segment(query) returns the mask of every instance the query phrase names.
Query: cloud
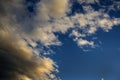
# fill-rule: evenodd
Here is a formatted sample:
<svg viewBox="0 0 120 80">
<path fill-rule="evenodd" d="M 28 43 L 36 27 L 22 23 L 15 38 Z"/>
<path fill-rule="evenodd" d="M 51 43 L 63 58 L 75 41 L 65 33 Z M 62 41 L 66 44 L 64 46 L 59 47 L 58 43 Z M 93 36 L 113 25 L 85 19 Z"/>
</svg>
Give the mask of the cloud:
<svg viewBox="0 0 120 80">
<path fill-rule="evenodd" d="M 31 7 L 35 9 L 32 13 L 27 9 L 27 5 L 24 4 L 27 3 L 23 0 L 1 0 L 0 3 L 0 55 L 0 61 L 5 64 L 0 64 L 0 69 L 5 74 L 1 74 L 2 79 L 3 78 L 8 78 L 12 80 L 16 80 L 18 77 L 22 77 L 28 79 L 38 80 L 39 79 L 43 80 L 43 77 L 45 80 L 49 80 L 50 76 L 53 77 L 55 76 L 50 72 L 54 71 L 55 66 L 54 68 L 55 63 L 49 58 L 42 56 L 41 55 L 40 51 L 36 49 L 37 43 L 35 42 L 39 41 L 41 45 L 46 47 L 50 46 L 55 45 L 57 46 L 62 44 L 62 42 L 60 42 L 58 38 L 59 36 L 54 33 L 57 33 L 64 34 L 69 31 L 69 34 L 77 44 L 79 47 L 88 46 L 94 47 L 95 45 L 94 41 L 92 40 L 87 40 L 86 36 L 87 37 L 88 37 L 95 33 L 100 29 L 107 32 L 115 26 L 120 24 L 120 18 L 112 17 L 110 16 L 109 12 L 106 12 L 105 9 L 106 7 L 101 6 L 102 10 L 101 8 L 97 10 L 93 8 L 90 4 L 96 4 L 96 3 L 100 6 L 99 0 L 78 0 L 80 4 L 83 9 L 83 12 L 75 13 L 75 15 L 70 15 L 70 16 L 66 13 L 70 13 L 71 9 L 72 3 L 69 2 L 69 0 L 41 0 L 38 2 L 33 4 L 35 4 L 36 5 Z M 117 3 L 117 8 L 118 6 L 119 8 L 118 3 L 114 2 L 113 3 L 110 7 L 115 10 L 116 10 L 115 6 Z M 33 52 L 40 55 L 40 58 L 37 54 L 38 59 L 34 58 Z M 14 76 L 11 76 L 9 72 L 13 72 Z M 31 46 L 26 46 L 29 44 Z M 26 64 L 29 63 L 31 64 Z"/>
<path fill-rule="evenodd" d="M 85 46 L 88 46 L 95 47 L 95 45 L 93 41 L 89 41 L 81 38 L 85 38 L 87 36 L 85 34 L 79 33 L 77 30 L 73 30 L 71 34 L 70 33 L 70 37 L 74 37 L 74 39 L 73 40 L 78 43 L 76 44 L 81 47 L 81 48 Z"/>
<path fill-rule="evenodd" d="M 6 30 L 4 30 L 0 28 L 0 73 L 1 71 L 0 76 L 0 80 L 47 80 L 55 78 L 55 75 L 51 73 L 54 71 L 56 71 L 56 67 L 55 69 L 56 64 L 49 58 L 43 56 L 37 57 L 37 58 L 33 55 L 32 50 L 29 46 L 27 46 L 26 42 L 24 40 L 17 37 L 13 34 L 11 34 L 13 33 Z"/>
<path fill-rule="evenodd" d="M 71 32 L 70 36 L 74 36 L 78 39 L 79 38 L 85 37 L 87 35 L 80 33 L 80 32 L 76 30 L 72 30 L 72 34 Z"/>
<path fill-rule="evenodd" d="M 16 0 L 6 1 L 2 0 L 0 3 L 1 5 L 1 9 L 0 16 L 1 16 L 0 23 L 2 27 L 7 28 L 5 27 L 10 27 L 16 34 L 20 34 L 22 37 L 26 38 L 30 38 L 36 41 L 38 41 L 38 40 L 44 45 L 60 45 L 60 43 L 56 36 L 54 34 L 57 30 L 63 32 L 65 32 L 67 30 L 67 26 L 63 24 L 63 27 L 60 27 L 61 25 L 63 21 L 61 20 L 57 20 L 59 18 L 66 16 L 66 14 L 69 10 L 69 1 L 67 0 L 61 0 L 63 1 L 55 0 L 50 1 L 48 0 L 41 0 L 40 2 L 36 3 L 36 7 L 34 6 L 31 7 L 35 7 L 35 9 L 36 15 L 33 14 L 32 17 L 29 17 L 29 13 L 26 7 L 23 3 L 25 3 L 26 2 L 22 0 L 14 1 Z M 55 18 L 57 21 L 58 22 L 52 23 L 55 24 L 49 23 L 49 20 L 51 20 L 51 18 Z M 56 28 L 53 31 L 53 26 Z M 58 27 L 56 27 L 56 26 L 60 26 Z M 3 15 L 4 13 L 4 16 L 1 15 Z M 66 20 L 67 22 L 67 19 Z"/>
<path fill-rule="evenodd" d="M 77 42 L 79 46 L 84 46 L 88 45 L 94 47 L 94 42 L 93 41 L 89 41 L 82 39 L 78 39 Z"/>
<path fill-rule="evenodd" d="M 0 80 L 37 80 L 47 80 L 51 79 L 56 78 L 54 74 L 52 74 L 52 72 L 56 72 L 56 66 L 55 62 L 51 59 L 44 56 L 41 56 L 39 52 L 35 49 L 33 49 L 26 44 L 29 43 L 30 43 L 32 47 L 36 48 L 37 44 L 31 40 L 29 36 L 28 33 L 32 34 L 30 33 L 32 32 L 28 30 L 32 27 L 30 27 L 26 26 L 27 22 L 29 22 L 30 21 L 26 21 L 27 18 L 23 22 L 18 18 L 21 17 L 24 19 L 22 16 L 26 16 L 27 14 L 27 10 L 26 12 L 24 7 L 23 9 L 22 0 L 18 1 L 20 0 L 1 0 L 0 3 L 0 40 L 0 76 Z M 26 41 L 22 38 L 29 38 L 26 43 Z M 39 55 L 35 55 L 32 53 L 39 53 Z M 23 23 L 24 22 L 24 24 L 20 24 Z M 29 24 L 30 26 L 30 23 Z"/>
<path fill-rule="evenodd" d="M 87 11 L 87 12 L 83 14 L 84 13 L 77 13 L 73 16 L 70 17 L 70 18 L 75 25 L 76 23 L 75 27 L 76 25 L 75 29 L 72 30 L 72 33 L 70 33 L 70 37 L 72 35 L 74 37 L 74 41 L 77 42 L 78 45 L 81 46 L 90 45 L 91 47 L 95 46 L 94 41 L 89 41 L 86 39 L 85 41 L 83 38 L 90 36 L 93 34 L 94 34 L 100 29 L 101 29 L 106 32 L 107 32 L 112 29 L 115 25 L 119 25 L 120 21 L 120 19 L 118 18 L 111 18 L 108 13 L 107 13 L 100 11 L 96 11 L 91 8 L 92 7 L 85 6 L 85 11 Z"/>
<path fill-rule="evenodd" d="M 94 41 L 89 41 L 85 39 L 82 39 L 86 37 L 86 35 L 81 33 L 76 30 L 73 30 L 71 34 L 70 33 L 70 37 L 71 37 L 75 38 L 73 39 L 77 44 L 78 46 L 82 48 L 86 46 L 88 46 L 94 48 L 95 46 Z M 90 34 L 91 34 L 91 33 L 90 32 Z"/>
<path fill-rule="evenodd" d="M 67 11 L 68 13 L 69 8 L 69 4 L 68 0 L 60 0 L 62 1 L 58 0 L 50 0 L 52 1 L 46 0 L 42 0 L 38 3 L 37 8 L 38 6 L 38 14 L 40 15 L 36 16 L 41 19 L 47 19 L 47 21 L 50 17 L 55 18 L 59 18 L 65 16 L 66 16 Z"/>
<path fill-rule="evenodd" d="M 36 3 L 36 6 L 33 6 L 36 14 L 31 16 L 30 18 L 28 13 L 29 13 L 26 8 L 24 4 L 23 6 L 24 1 L 17 1 L 13 0 L 9 1 L 6 2 L 6 5 L 4 4 L 5 2 L 2 0 L 1 3 L 2 7 L 1 7 L 3 11 L 0 15 L 1 15 L 1 19 L 0 21 L 1 25 L 10 27 L 16 34 L 20 34 L 23 38 L 27 38 L 31 39 L 35 41 L 40 41 L 42 45 L 46 46 L 55 45 L 59 45 L 63 44 L 58 40 L 58 35 L 57 37 L 54 33 L 59 32 L 63 34 L 65 34 L 69 29 L 73 29 L 74 30 L 76 28 L 82 31 L 81 35 L 82 34 L 87 35 L 85 36 L 91 35 L 98 31 L 99 29 L 103 29 L 105 31 L 109 31 L 115 25 L 119 25 L 120 21 L 120 19 L 118 18 L 111 17 L 108 13 L 105 12 L 100 9 L 98 10 L 94 10 L 94 8 L 90 5 L 88 3 L 89 3 L 95 4 L 96 2 L 99 3 L 99 1 L 97 0 L 90 0 L 82 1 L 84 0 L 79 0 L 79 2 L 82 6 L 83 9 L 85 13 L 76 13 L 76 14 L 71 16 L 67 16 L 67 13 L 69 13 L 71 7 L 70 7 L 72 3 L 71 3 L 67 0 L 61 0 L 63 1 L 55 0 L 50 0 L 52 1 L 46 0 L 41 0 L 40 2 Z M 88 5 L 82 5 L 82 3 L 87 3 Z M 2 13 L 6 14 L 6 16 L 2 16 Z"/>
<path fill-rule="evenodd" d="M 35 10 L 36 15 L 32 15 L 32 17 L 29 17 L 28 13 L 29 13 L 26 8 L 24 4 L 23 6 L 24 1 L 19 0 L 17 1 L 13 0 L 9 1 L 7 0 L 6 2 L 3 0 L 1 0 L 0 5 L 1 3 L 1 10 L 0 17 L 1 15 L 0 23 L 1 25 L 10 27 L 11 29 L 11 30 L 15 31 L 15 33 L 19 34 L 23 37 L 26 38 L 30 38 L 35 41 L 39 41 L 38 40 L 44 45 L 61 45 L 61 43 L 58 39 L 56 35 L 54 33 L 58 32 L 65 33 L 70 29 L 72 28 L 73 29 L 77 28 L 81 30 L 82 30 L 82 34 L 90 35 L 93 34 L 101 28 L 102 29 L 105 31 L 109 31 L 115 25 L 119 25 L 120 21 L 120 19 L 118 18 L 111 17 L 108 13 L 105 12 L 100 9 L 98 10 L 94 10 L 94 8 L 90 5 L 83 5 L 81 4 L 83 9 L 85 13 L 76 13 L 76 14 L 71 16 L 67 16 L 67 13 L 69 13 L 71 7 L 70 7 L 72 3 L 71 3 L 67 0 L 61 0 L 63 1 L 55 0 L 50 0 L 52 1 L 46 0 L 41 0 L 40 2 L 36 3 L 36 7 L 33 6 Z M 90 3 L 95 4 L 95 2 L 99 3 L 99 0 L 88 0 L 82 1 L 84 0 L 78 0 L 80 4 L 81 3 Z M 115 2 L 113 2 L 113 5 L 115 5 Z M 1 16 L 4 14 L 6 16 Z"/>
<path fill-rule="evenodd" d="M 81 4 L 96 4 L 94 3 L 99 2 L 99 0 L 76 0 Z"/>
</svg>

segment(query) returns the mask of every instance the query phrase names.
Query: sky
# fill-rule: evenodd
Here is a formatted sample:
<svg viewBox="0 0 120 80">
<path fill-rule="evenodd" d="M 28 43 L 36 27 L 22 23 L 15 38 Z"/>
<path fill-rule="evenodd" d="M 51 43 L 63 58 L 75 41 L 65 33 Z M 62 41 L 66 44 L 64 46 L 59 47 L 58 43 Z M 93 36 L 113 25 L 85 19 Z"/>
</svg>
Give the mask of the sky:
<svg viewBox="0 0 120 80">
<path fill-rule="evenodd" d="M 1 0 L 0 3 L 0 80 L 120 80 L 120 68 L 119 70 L 120 64 L 120 42 L 119 44 L 120 38 L 120 1 L 118 0 L 16 0 Z"/>
<path fill-rule="evenodd" d="M 69 40 L 69 38 L 63 37 L 64 44 L 63 45 L 65 46 L 61 46 L 60 48 L 55 49 L 57 54 L 54 56 L 57 58 L 59 66 L 60 71 L 60 75 L 63 80 L 101 80 L 101 78 L 104 78 L 106 80 L 119 80 L 119 76 L 120 68 L 119 70 L 120 65 L 119 60 L 120 62 L 120 52 L 119 48 L 120 43 L 119 42 L 120 40 L 119 35 L 120 29 L 118 26 L 114 28 L 114 29 L 107 33 L 103 32 L 97 32 L 96 36 L 99 38 L 96 40 L 100 40 L 102 42 L 99 46 L 99 47 L 91 49 L 90 47 L 89 50 L 90 51 L 84 51 L 78 47 L 76 45 L 72 40 Z M 68 54 L 65 54 L 66 53 Z"/>
</svg>

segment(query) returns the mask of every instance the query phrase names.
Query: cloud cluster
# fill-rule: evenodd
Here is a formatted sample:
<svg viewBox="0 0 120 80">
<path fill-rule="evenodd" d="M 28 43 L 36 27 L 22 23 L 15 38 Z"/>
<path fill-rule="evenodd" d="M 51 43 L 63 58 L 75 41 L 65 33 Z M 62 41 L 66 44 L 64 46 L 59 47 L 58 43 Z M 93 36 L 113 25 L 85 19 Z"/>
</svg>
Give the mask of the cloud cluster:
<svg viewBox="0 0 120 80">
<path fill-rule="evenodd" d="M 71 7 L 72 3 L 71 4 L 67 1 L 62 1 L 61 4 L 65 3 L 63 4 L 67 6 L 60 7 L 58 6 L 57 5 L 59 5 L 56 0 L 56 5 L 48 6 L 54 3 L 54 0 L 50 2 L 46 4 L 45 2 L 40 2 L 38 9 L 39 9 L 38 11 L 37 20 L 40 20 L 40 25 L 38 22 L 36 30 L 34 31 L 37 39 L 38 39 L 45 45 L 61 45 L 61 43 L 58 39 L 56 35 L 53 33 L 59 32 L 64 34 L 65 33 L 70 29 L 74 30 L 78 29 L 77 33 L 78 32 L 79 34 L 77 35 L 77 36 L 73 34 L 76 39 L 78 40 L 75 40 L 79 46 L 84 46 L 81 44 L 81 40 L 84 40 L 84 38 L 93 34 L 99 30 L 100 29 L 102 29 L 107 32 L 111 29 L 112 29 L 113 26 L 118 25 L 119 25 L 120 21 L 120 18 L 111 17 L 107 11 L 106 13 L 104 8 L 97 10 L 96 10 L 89 4 L 95 4 L 97 3 L 100 7 L 100 1 L 98 0 L 84 0 L 86 1 L 81 0 L 77 0 L 80 4 L 82 7 L 84 11 L 84 13 L 76 13 L 76 14 L 71 16 L 67 16 L 65 12 L 68 12 L 66 11 L 70 10 L 70 5 Z M 93 46 L 95 42 L 86 40 L 87 42 L 88 43 L 84 44 L 85 45 Z M 57 10 L 53 9 L 51 10 L 51 8 L 56 8 L 56 6 L 59 11 L 60 10 L 62 9 L 63 13 L 64 14 L 60 15 Z M 84 36 L 78 37 L 78 35 L 81 34 L 86 36 Z M 52 12 L 52 13 L 48 11 L 48 10 L 52 11 L 52 10 L 56 10 Z M 93 42 L 92 43 L 92 45 L 89 43 L 88 42 Z M 115 5 L 113 1 L 113 4 L 111 6 Z M 46 19 L 42 21 L 41 20 L 43 19 Z M 50 15 L 54 13 L 54 15 Z M 44 6 L 41 5 L 44 4 Z M 59 14 L 59 16 L 55 16 L 58 15 Z M 69 34 L 72 35 L 72 33 Z M 83 5 L 86 4 L 88 5 Z M 42 10 L 44 11 L 41 11 Z M 42 12 L 44 13 L 41 13 Z M 41 17 L 42 15 L 42 18 Z M 80 30 L 82 31 L 79 31 Z"/>
<path fill-rule="evenodd" d="M 80 12 L 81 13 L 75 13 L 75 15 L 69 16 L 67 16 L 67 13 L 69 13 L 71 9 L 72 3 L 69 2 L 69 0 L 61 0 L 63 1 L 55 0 L 50 0 L 52 1 L 46 0 L 41 0 L 40 2 L 36 3 L 36 6 L 32 6 L 35 10 L 35 16 L 33 13 L 32 17 L 29 17 L 28 13 L 29 13 L 26 8 L 22 3 L 24 3 L 24 1 L 17 1 L 13 0 L 4 2 L 3 0 L 0 2 L 2 6 L 1 5 L 2 10 L 0 14 L 1 16 L 1 21 L 0 19 L 1 25 L 9 25 L 10 28 L 15 31 L 15 33 L 19 34 L 23 37 L 29 39 L 31 39 L 35 41 L 40 41 L 42 45 L 46 46 L 51 45 L 61 45 L 61 43 L 58 39 L 58 37 L 53 33 L 59 32 L 64 34 L 65 33 L 70 29 L 71 29 L 75 30 L 76 28 L 82 31 L 82 33 L 81 33 L 78 31 L 79 34 L 83 34 L 84 35 L 89 36 L 93 34 L 100 29 L 102 29 L 105 31 L 109 31 L 115 25 L 119 25 L 120 21 L 120 19 L 119 18 L 111 17 L 108 12 L 105 12 L 103 8 L 98 10 L 96 10 L 89 4 L 95 4 L 97 3 L 100 7 L 100 1 L 98 0 L 84 0 L 86 1 L 81 0 L 77 0 L 80 4 L 82 7 L 84 11 L 84 13 Z M 79 37 L 81 38 L 77 40 L 77 43 L 83 38 L 85 37 Z M 7 15 L 6 16 L 2 16 L 3 13 Z M 113 2 L 113 4 L 111 6 L 115 5 L 115 2 Z M 7 5 L 3 4 L 6 3 Z M 76 38 L 78 38 L 77 35 Z M 86 4 L 88 5 L 83 5 Z M 70 35 L 72 34 L 71 32 Z M 80 45 L 79 43 L 78 45 Z"/>
<path fill-rule="evenodd" d="M 73 15 L 69 15 L 67 14 L 72 12 L 71 8 L 74 3 L 70 3 L 70 1 L 68 0 L 41 0 L 36 3 L 32 3 L 35 5 L 27 4 L 29 5 L 24 4 L 29 2 L 29 0 L 27 2 L 24 0 L 0 0 L 0 62 L 1 62 L 0 66 L 0 70 L 1 74 L 0 73 L 0 78 L 4 80 L 9 78 L 9 80 L 16 80 L 20 78 L 31 80 L 48 80 L 55 77 L 52 73 L 55 69 L 54 65 L 56 64 L 50 59 L 40 55 L 40 58 L 38 55 L 37 59 L 33 54 L 34 53 L 40 54 L 39 50 L 35 49 L 37 45 L 36 41 L 39 41 L 42 46 L 60 45 L 63 44 L 59 41 L 58 37 L 61 37 L 54 34 L 59 33 L 64 34 L 70 30 L 70 29 L 73 31 L 69 32 L 69 36 L 73 38 L 74 40 L 80 47 L 85 46 L 89 46 L 94 47 L 95 45 L 94 41 L 90 40 L 87 40 L 86 37 L 90 36 L 95 33 L 100 29 L 107 32 L 115 26 L 120 24 L 120 18 L 112 17 L 110 16 L 109 12 L 105 11 L 106 6 L 103 6 L 100 4 L 100 0 L 76 0 L 81 6 L 83 10 L 83 12 L 76 13 Z M 114 1 L 113 0 L 113 4 L 111 4 L 110 9 L 115 10 L 116 10 L 115 6 L 117 6 L 117 9 L 119 9 L 118 2 Z M 92 5 L 90 4 L 96 4 L 99 6 L 101 6 L 99 10 L 94 9 Z M 28 7 L 28 5 L 32 7 L 34 9 L 33 12 L 29 12 L 27 5 Z M 31 46 L 27 46 L 28 43 Z M 32 46 L 32 48 L 29 47 Z"/>
</svg>

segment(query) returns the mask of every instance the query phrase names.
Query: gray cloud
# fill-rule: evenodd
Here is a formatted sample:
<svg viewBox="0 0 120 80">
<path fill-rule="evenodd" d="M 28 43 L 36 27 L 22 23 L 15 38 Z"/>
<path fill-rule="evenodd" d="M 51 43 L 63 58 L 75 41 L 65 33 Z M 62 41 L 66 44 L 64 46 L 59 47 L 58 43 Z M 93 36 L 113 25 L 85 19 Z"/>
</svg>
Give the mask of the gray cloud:
<svg viewBox="0 0 120 80">
<path fill-rule="evenodd" d="M 31 29 L 31 26 L 28 26 L 33 23 L 28 23 L 32 20 L 28 20 L 31 18 L 28 18 L 27 11 L 23 4 L 23 1 L 21 0 L 1 0 L 0 3 L 0 80 L 45 80 L 56 79 L 55 75 L 51 73 L 55 71 L 57 71 L 56 66 L 56 65 L 53 60 L 44 56 L 40 56 L 42 55 L 36 57 L 33 53 L 35 50 L 31 48 L 27 45 L 27 42 L 22 38 L 25 38 L 29 36 L 28 33 L 32 32 L 28 29 Z M 23 20 L 25 21 L 22 21 Z"/>
<path fill-rule="evenodd" d="M 14 36 L 12 35 L 15 35 L 11 33 L 6 30 L 6 31 L 1 29 L 0 32 L 0 80 L 48 80 L 56 77 L 54 76 L 56 75 L 52 74 L 52 71 L 56 71 L 55 68 L 55 63 L 49 58 L 48 58 L 41 56 L 37 58 L 32 54 L 32 50 L 31 48 L 27 46 L 25 41 L 19 38 L 17 38 Z"/>
</svg>

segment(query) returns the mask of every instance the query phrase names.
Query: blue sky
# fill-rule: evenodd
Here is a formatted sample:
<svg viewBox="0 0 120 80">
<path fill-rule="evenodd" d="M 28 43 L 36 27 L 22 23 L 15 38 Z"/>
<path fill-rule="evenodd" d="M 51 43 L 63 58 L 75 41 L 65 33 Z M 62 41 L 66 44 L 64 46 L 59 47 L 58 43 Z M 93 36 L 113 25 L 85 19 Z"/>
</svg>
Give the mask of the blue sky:
<svg viewBox="0 0 120 80">
<path fill-rule="evenodd" d="M 7 45 L 11 46 L 11 52 L 15 50 L 20 53 L 18 56 L 13 56 L 14 53 L 10 53 L 13 59 L 17 57 L 21 54 L 25 54 L 25 56 L 19 60 L 11 61 L 11 57 L 0 51 L 0 56 L 4 59 L 8 58 L 8 63 L 6 63 L 1 59 L 0 61 L 3 62 L 4 64 L 1 63 L 0 65 L 8 66 L 9 59 L 14 65 L 9 66 L 11 67 L 8 71 L 13 72 L 13 68 L 17 68 L 22 70 L 22 72 L 16 71 L 15 77 L 11 77 L 10 75 L 6 74 L 2 76 L 6 76 L 6 79 L 9 79 L 9 77 L 13 80 L 19 79 L 38 80 L 95 80 L 120 80 L 120 41 L 120 0 L 20 0 L 16 1 L 16 0 L 7 1 L 1 0 L 0 3 L 0 15 L 1 19 L 0 20 L 0 38 L 1 36 L 0 42 L 0 46 L 1 50 L 8 49 Z M 31 57 L 30 60 L 24 59 L 27 55 Z M 4 67 L 0 69 L 5 73 Z M 29 68 L 28 62 L 32 63 Z M 22 64 L 17 64 L 23 62 L 21 61 L 26 61 Z M 4 58 L 1 53 L 6 55 Z M 20 66 L 24 66 L 25 64 L 26 68 Z M 25 69 L 28 72 L 24 72 Z M 0 75 L 0 79 L 3 79 Z M 29 71 L 31 73 L 28 75 Z"/>
<path fill-rule="evenodd" d="M 60 75 L 63 80 L 101 80 L 101 78 L 105 78 L 105 80 L 120 80 L 119 79 L 120 68 L 119 70 L 120 65 L 119 60 L 120 62 L 120 51 L 119 49 L 120 45 L 119 40 L 120 42 L 120 35 L 119 37 L 120 31 L 119 25 L 113 28 L 113 29 L 106 33 L 107 32 L 99 31 L 96 34 L 97 38 L 98 37 L 97 41 L 98 40 L 102 42 L 99 46 L 99 47 L 93 49 L 91 48 L 88 49 L 91 51 L 85 52 L 77 46 L 76 45 L 69 37 L 66 37 L 66 35 L 62 35 L 63 46 L 54 49 L 54 51 L 57 53 L 54 56 L 56 61 L 57 61 L 59 65 Z M 112 78 L 113 76 L 113 79 Z"/>
</svg>

